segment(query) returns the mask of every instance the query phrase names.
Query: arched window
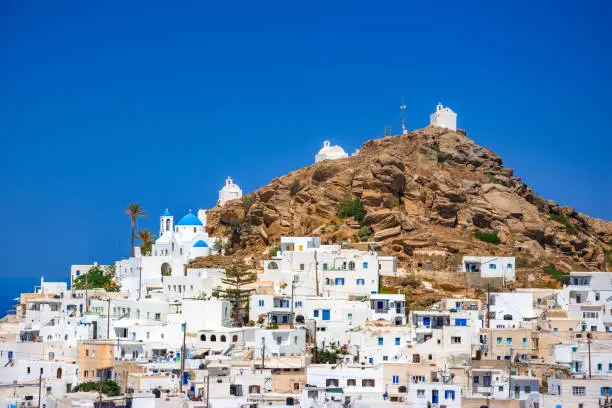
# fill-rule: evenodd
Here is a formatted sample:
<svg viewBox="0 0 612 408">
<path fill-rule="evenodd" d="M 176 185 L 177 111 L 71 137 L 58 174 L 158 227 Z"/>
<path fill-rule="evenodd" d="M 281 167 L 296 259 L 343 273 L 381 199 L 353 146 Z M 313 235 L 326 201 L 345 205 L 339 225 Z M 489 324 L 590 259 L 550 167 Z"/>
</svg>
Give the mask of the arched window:
<svg viewBox="0 0 612 408">
<path fill-rule="evenodd" d="M 303 324 L 305 321 L 305 319 L 303 315 L 298 315 L 296 318 L 296 322 L 300 324 Z"/>
<path fill-rule="evenodd" d="M 238 337 L 237 335 L 233 335 L 232 340 L 233 343 L 238 342 Z"/>
<path fill-rule="evenodd" d="M 268 269 L 273 270 L 279 269 L 278 268 L 278 266 L 276 262 L 272 262 L 268 263 Z"/>
<path fill-rule="evenodd" d="M 226 337 L 225 335 L 221 335 L 220 337 L 220 341 L 222 342 L 226 342 Z"/>
<path fill-rule="evenodd" d="M 171 245 L 172 251 L 173 253 L 175 249 L 175 245 L 173 241 Z"/>
<path fill-rule="evenodd" d="M 56 375 L 57 379 L 61 379 L 62 377 L 62 370 L 63 369 L 59 368 L 58 367 Z"/>
<path fill-rule="evenodd" d="M 64 337 L 64 340 L 68 340 L 68 336 L 67 333 Z"/>
<path fill-rule="evenodd" d="M 194 227 L 193 230 L 194 233 L 196 233 L 196 227 Z"/>
<path fill-rule="evenodd" d="M 200 340 L 204 342 L 206 341 L 206 336 L 207 335 L 203 334 L 200 336 Z"/>
<path fill-rule="evenodd" d="M 348 269 L 352 271 L 353 270 L 355 270 L 355 263 L 352 261 L 351 260 L 348 264 Z"/>
<path fill-rule="evenodd" d="M 398 392 L 401 393 L 406 393 L 407 391 L 407 390 L 406 386 L 399 386 L 398 388 Z"/>
<path fill-rule="evenodd" d="M 169 231 L 170 229 L 170 219 L 166 219 L 166 231 Z"/>
<path fill-rule="evenodd" d="M 210 336 L 210 341 L 212 342 L 216 342 L 216 334 L 215 336 L 214 334 Z"/>
</svg>

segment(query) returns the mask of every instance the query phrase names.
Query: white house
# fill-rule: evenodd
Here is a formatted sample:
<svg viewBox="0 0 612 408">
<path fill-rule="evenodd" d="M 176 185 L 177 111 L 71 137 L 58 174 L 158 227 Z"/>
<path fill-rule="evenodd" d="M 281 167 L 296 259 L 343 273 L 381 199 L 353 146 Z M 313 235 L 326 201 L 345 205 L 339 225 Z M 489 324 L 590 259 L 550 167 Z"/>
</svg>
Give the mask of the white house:
<svg viewBox="0 0 612 408">
<path fill-rule="evenodd" d="M 565 285 L 557 296 L 557 302 L 563 309 L 568 311 L 569 317 L 580 320 L 581 331 L 605 331 L 612 332 L 612 272 L 570 272 L 569 285 Z"/>
<path fill-rule="evenodd" d="M 346 158 L 348 157 L 348 155 L 343 148 L 338 145 L 330 145 L 330 141 L 325 140 L 323 146 L 315 156 L 315 163 L 325 160 L 332 160 Z"/>
<path fill-rule="evenodd" d="M 219 192 L 219 196 L 218 205 L 220 206 L 224 205 L 228 201 L 233 200 L 242 197 L 243 192 L 238 185 L 234 183 L 231 177 L 227 177 L 224 185 Z"/>
<path fill-rule="evenodd" d="M 463 259 L 462 264 L 458 266 L 458 271 L 469 273 L 478 273 L 483 278 L 503 278 L 507 281 L 512 281 L 516 280 L 515 269 L 515 257 L 480 256 L 464 256 Z"/>
<path fill-rule="evenodd" d="M 443 107 L 443 105 L 439 103 L 436 107 L 436 111 L 430 115 L 430 125 L 448 129 L 455 131 L 457 128 L 457 114 L 448 107 Z"/>
<path fill-rule="evenodd" d="M 532 320 L 536 317 L 534 312 L 533 303 L 533 297 L 531 293 L 510 292 L 508 293 L 490 293 L 488 301 L 489 317 L 489 327 L 494 328 L 519 328 L 532 326 Z"/>
</svg>

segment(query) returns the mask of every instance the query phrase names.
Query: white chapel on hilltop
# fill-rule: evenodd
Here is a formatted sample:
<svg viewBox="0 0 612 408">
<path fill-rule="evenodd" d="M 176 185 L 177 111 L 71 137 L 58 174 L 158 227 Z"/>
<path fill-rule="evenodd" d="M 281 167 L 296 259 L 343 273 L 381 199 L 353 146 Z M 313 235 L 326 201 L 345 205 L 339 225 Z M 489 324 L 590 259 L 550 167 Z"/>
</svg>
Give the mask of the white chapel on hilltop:
<svg viewBox="0 0 612 408">
<path fill-rule="evenodd" d="M 348 155 L 341 146 L 337 145 L 330 145 L 330 141 L 325 140 L 323 146 L 315 156 L 315 163 L 325 160 L 332 160 L 346 158 L 348 157 Z"/>
<path fill-rule="evenodd" d="M 225 202 L 242 197 L 242 191 L 238 185 L 234 183 L 231 177 L 227 177 L 225 184 L 219 192 L 219 199 L 218 204 L 221 206 L 225 204 Z"/>
<path fill-rule="evenodd" d="M 440 102 L 436 107 L 436 111 L 430 115 L 430 125 L 448 129 L 455 131 L 457 127 L 457 114 L 448 107 L 444 107 Z"/>
</svg>

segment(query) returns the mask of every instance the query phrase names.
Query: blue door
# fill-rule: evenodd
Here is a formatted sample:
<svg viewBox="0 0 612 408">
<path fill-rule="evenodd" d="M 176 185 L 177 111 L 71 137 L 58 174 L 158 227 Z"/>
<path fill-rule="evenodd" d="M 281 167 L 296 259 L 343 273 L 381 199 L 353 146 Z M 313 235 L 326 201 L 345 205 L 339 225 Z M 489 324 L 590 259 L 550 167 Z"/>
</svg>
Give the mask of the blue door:
<svg viewBox="0 0 612 408">
<path fill-rule="evenodd" d="M 423 323 L 425 326 L 429 326 L 430 324 L 430 317 L 423 317 Z"/>
<path fill-rule="evenodd" d="M 437 404 L 439 399 L 438 396 L 438 390 L 432 390 L 432 402 L 433 404 Z"/>
<path fill-rule="evenodd" d="M 323 309 L 322 312 L 322 320 L 330 320 L 330 310 L 328 309 Z"/>
</svg>

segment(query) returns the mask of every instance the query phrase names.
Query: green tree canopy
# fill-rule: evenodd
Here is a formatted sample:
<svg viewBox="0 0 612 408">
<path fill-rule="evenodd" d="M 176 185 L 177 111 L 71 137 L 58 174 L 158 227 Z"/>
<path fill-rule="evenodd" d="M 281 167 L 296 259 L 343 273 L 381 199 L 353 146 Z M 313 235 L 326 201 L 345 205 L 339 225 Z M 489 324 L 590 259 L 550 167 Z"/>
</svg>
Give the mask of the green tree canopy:
<svg viewBox="0 0 612 408">
<path fill-rule="evenodd" d="M 120 290 L 120 285 L 113 280 L 114 276 L 110 274 L 105 273 L 101 267 L 97 266 L 92 266 L 89 271 L 73 280 L 73 287 L 79 290 L 86 289 L 104 289 L 110 292 L 115 292 Z"/>
<path fill-rule="evenodd" d="M 216 293 L 218 297 L 230 301 L 232 308 L 232 317 L 236 325 L 240 326 L 245 322 L 248 317 L 248 302 L 250 295 L 255 289 L 244 287 L 256 281 L 256 273 L 250 271 L 248 267 L 243 260 L 237 259 L 234 263 L 226 268 L 226 275 L 221 279 L 225 287 L 217 289 Z"/>
</svg>

